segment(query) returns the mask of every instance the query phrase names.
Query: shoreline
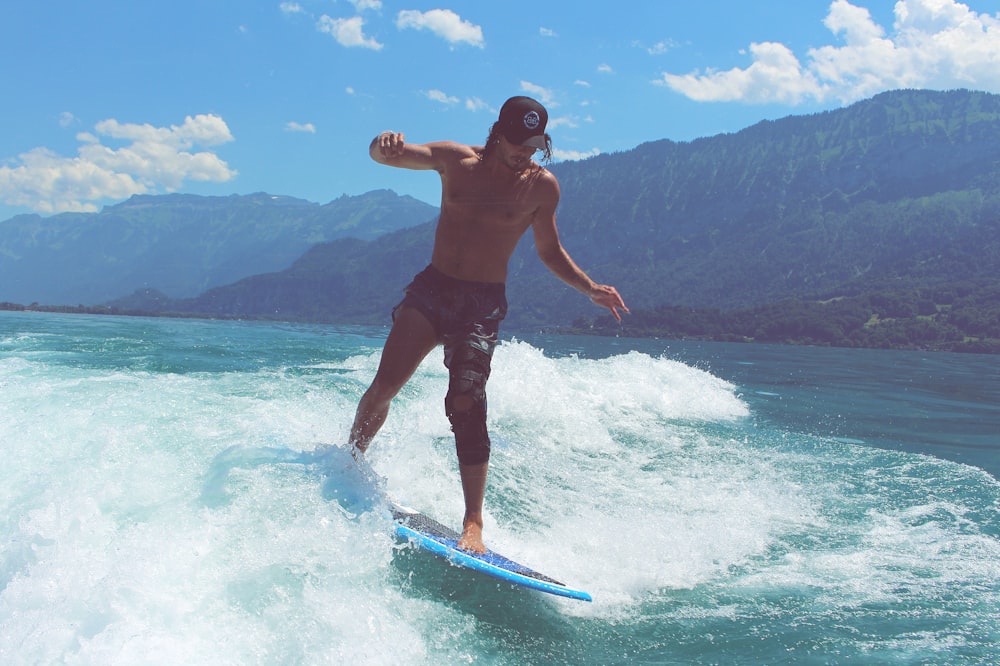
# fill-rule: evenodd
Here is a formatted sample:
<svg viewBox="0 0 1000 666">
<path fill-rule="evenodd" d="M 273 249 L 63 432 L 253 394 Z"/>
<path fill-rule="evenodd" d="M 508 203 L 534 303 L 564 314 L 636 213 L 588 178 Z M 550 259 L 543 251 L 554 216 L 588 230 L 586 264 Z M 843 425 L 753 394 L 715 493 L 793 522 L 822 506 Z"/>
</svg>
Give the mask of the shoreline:
<svg viewBox="0 0 1000 666">
<path fill-rule="evenodd" d="M 781 339 L 761 338 L 728 332 L 715 334 L 691 332 L 672 335 L 665 331 L 628 330 L 627 324 L 615 327 L 599 320 L 590 326 L 546 326 L 534 330 L 542 334 L 573 335 L 595 337 L 624 337 L 638 339 L 647 339 L 745 344 L 757 344 L 836 348 L 959 353 L 968 354 L 1000 355 L 1000 339 L 972 339 L 945 341 L 935 344 L 917 344 L 913 343 L 877 345 L 841 344 L 811 337 L 786 337 Z M 0 312 L 34 312 L 56 314 L 162 318 L 175 319 L 195 319 L 211 321 L 251 321 L 323 325 L 352 325 L 366 326 L 378 325 L 362 322 L 342 322 L 284 317 L 269 317 L 242 315 L 134 310 L 107 306 L 59 306 L 32 304 L 26 305 L 0 301 Z M 510 327 L 517 333 L 517 327 Z"/>
</svg>

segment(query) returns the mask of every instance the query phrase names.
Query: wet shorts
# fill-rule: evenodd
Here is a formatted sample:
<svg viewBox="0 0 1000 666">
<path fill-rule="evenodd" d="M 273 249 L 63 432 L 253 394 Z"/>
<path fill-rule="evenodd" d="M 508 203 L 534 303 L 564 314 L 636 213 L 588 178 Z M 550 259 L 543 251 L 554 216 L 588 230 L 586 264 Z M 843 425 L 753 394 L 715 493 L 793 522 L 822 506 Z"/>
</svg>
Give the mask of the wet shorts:
<svg viewBox="0 0 1000 666">
<path fill-rule="evenodd" d="M 488 461 L 490 444 L 486 429 L 486 401 L 485 386 L 490 374 L 492 354 L 498 341 L 499 324 L 507 314 L 505 284 L 465 281 L 452 278 L 430 266 L 415 277 L 405 290 L 406 296 L 393 312 L 404 306 L 419 310 L 432 325 L 444 347 L 444 362 L 449 371 L 449 389 L 445 400 L 446 412 L 452 424 L 459 460 L 463 464 L 479 464 Z"/>
</svg>

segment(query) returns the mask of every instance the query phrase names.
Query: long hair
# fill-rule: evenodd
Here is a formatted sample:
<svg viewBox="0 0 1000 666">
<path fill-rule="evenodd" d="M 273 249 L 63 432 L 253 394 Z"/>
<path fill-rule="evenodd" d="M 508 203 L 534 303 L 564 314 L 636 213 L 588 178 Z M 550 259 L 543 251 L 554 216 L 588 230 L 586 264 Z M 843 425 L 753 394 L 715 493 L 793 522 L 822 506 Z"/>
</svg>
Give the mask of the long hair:
<svg viewBox="0 0 1000 666">
<path fill-rule="evenodd" d="M 481 155 L 483 160 L 487 159 L 495 150 L 497 144 L 501 141 L 501 136 L 499 126 L 499 122 L 495 122 L 491 127 Z M 539 161 L 546 164 L 550 162 L 552 158 L 552 144 L 551 137 L 546 133 L 544 134 L 545 144 L 545 149 L 541 151 L 541 157 Z"/>
</svg>

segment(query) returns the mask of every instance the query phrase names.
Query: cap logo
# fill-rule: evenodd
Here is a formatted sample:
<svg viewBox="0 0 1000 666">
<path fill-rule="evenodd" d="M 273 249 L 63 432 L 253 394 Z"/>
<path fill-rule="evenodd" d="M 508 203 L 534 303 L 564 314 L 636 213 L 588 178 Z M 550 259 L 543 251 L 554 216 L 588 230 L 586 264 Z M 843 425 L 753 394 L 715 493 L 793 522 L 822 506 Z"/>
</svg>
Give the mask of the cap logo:
<svg viewBox="0 0 1000 666">
<path fill-rule="evenodd" d="M 523 118 L 523 122 L 525 127 L 530 130 L 534 130 L 539 126 L 540 122 L 540 116 L 536 111 L 532 110 L 525 114 Z"/>
</svg>

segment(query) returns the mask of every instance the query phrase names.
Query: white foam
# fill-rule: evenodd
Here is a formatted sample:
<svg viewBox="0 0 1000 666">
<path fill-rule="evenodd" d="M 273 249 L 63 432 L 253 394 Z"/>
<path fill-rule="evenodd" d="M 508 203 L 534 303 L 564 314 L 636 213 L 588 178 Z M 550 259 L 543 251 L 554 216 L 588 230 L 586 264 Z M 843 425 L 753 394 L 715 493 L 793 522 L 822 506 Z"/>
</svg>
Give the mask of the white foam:
<svg viewBox="0 0 1000 666">
<path fill-rule="evenodd" d="M 307 364 L 324 372 L 297 372 L 299 365 L 244 372 L 161 373 L 56 363 L 37 343 L 0 360 L 0 432 L 4 433 L 0 489 L 0 663 L 453 663 L 480 659 L 473 637 L 483 640 L 476 614 L 462 609 L 459 576 L 403 559 L 379 511 L 356 514 L 341 507 L 316 445 L 344 442 L 358 399 L 377 367 L 377 353 Z M 705 593 L 705 605 L 671 604 L 676 617 L 738 616 L 769 591 L 808 590 L 811 605 L 829 614 L 872 603 L 920 603 L 921 595 L 954 595 L 995 608 L 997 594 L 982 583 L 1000 578 L 998 539 L 982 531 L 973 511 L 997 511 L 997 483 L 960 465 L 758 428 L 733 386 L 703 371 L 666 359 L 631 353 L 596 361 L 551 357 L 523 342 L 499 346 L 489 387 L 493 456 L 487 500 L 486 540 L 498 550 L 595 595 L 595 604 L 550 600 L 557 614 L 623 620 L 649 601 L 677 592 Z M 456 527 L 463 511 L 452 438 L 442 405 L 448 378 L 435 352 L 400 396 L 368 457 L 391 495 Z M 441 573 L 443 590 L 430 592 L 418 584 L 428 571 Z M 709 602 L 722 590 L 730 601 L 716 608 Z"/>
<path fill-rule="evenodd" d="M 758 464 L 703 433 L 706 427 L 731 428 L 749 413 L 733 386 L 709 374 L 673 361 L 632 353 L 597 361 L 570 358 L 552 359 L 526 343 L 502 344 L 497 350 L 489 386 L 490 428 L 494 446 L 487 502 L 486 533 L 490 544 L 549 573 L 591 588 L 603 604 L 631 603 L 645 595 L 664 588 L 690 588 L 765 547 L 774 524 L 808 512 L 780 472 Z M 455 525 L 461 517 L 461 498 L 455 471 L 453 446 L 441 402 L 448 379 L 439 359 L 431 359 L 417 372 L 417 389 L 396 404 L 380 440 L 373 446 L 369 457 L 389 481 L 391 491 L 417 507 Z M 745 519 L 748 510 L 757 516 L 752 522 Z"/>
</svg>

